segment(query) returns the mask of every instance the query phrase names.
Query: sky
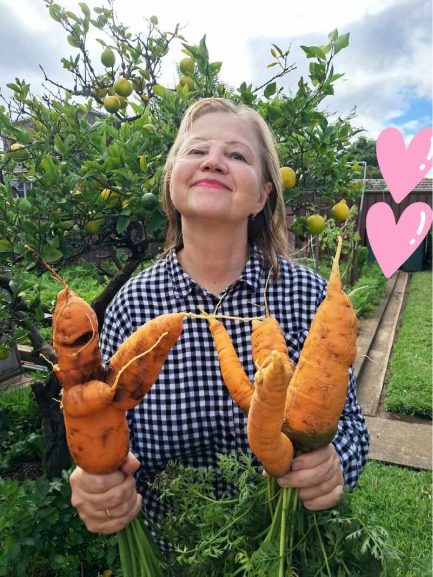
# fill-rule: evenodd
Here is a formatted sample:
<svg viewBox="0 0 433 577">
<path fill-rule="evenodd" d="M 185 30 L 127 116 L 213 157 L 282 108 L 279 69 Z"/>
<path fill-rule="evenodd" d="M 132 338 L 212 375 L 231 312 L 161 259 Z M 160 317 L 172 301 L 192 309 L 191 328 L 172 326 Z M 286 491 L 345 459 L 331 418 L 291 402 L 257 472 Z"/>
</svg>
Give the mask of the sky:
<svg viewBox="0 0 433 577">
<path fill-rule="evenodd" d="M 267 3 L 239 2 L 227 0 L 211 3 L 186 0 L 179 2 L 163 0 L 115 0 L 115 8 L 119 20 L 133 31 L 145 31 L 145 17 L 156 15 L 163 30 L 172 30 L 178 22 L 182 27 L 182 32 L 190 44 L 197 44 L 205 33 L 211 61 L 222 61 L 221 80 L 236 87 L 243 81 L 258 86 L 271 76 L 274 69 L 266 67 L 272 59 L 270 49 L 273 42 L 285 50 L 291 45 L 289 63 L 297 65 L 281 85 L 289 91 L 295 89 L 300 76 L 307 76 L 309 63 L 299 45 L 324 44 L 330 31 L 337 27 L 340 34 L 350 32 L 350 45 L 335 57 L 335 72 L 344 72 L 345 76 L 335 84 L 335 95 L 324 100 L 325 106 L 330 113 L 346 114 L 355 109 L 354 126 L 364 129 L 364 136 L 376 139 L 382 130 L 390 126 L 398 127 L 408 142 L 418 130 L 432 125 L 432 5 L 430 0 L 277 0 Z M 50 18 L 44 0 L 0 0 L 1 13 L 0 28 L 0 89 L 5 97 L 10 93 L 5 84 L 18 77 L 30 82 L 33 93 L 40 93 L 43 79 L 40 64 L 51 78 L 68 81 L 59 59 L 77 53 L 68 45 L 62 27 Z M 171 87 L 177 82 L 176 63 L 182 58 L 181 45 L 177 42 L 167 59 L 161 82 Z M 58 0 L 58 4 L 73 11 L 79 11 L 77 0 Z M 93 41 L 89 53 L 99 62 L 100 45 Z M 101 5 L 102 1 L 88 0 L 89 7 Z"/>
</svg>

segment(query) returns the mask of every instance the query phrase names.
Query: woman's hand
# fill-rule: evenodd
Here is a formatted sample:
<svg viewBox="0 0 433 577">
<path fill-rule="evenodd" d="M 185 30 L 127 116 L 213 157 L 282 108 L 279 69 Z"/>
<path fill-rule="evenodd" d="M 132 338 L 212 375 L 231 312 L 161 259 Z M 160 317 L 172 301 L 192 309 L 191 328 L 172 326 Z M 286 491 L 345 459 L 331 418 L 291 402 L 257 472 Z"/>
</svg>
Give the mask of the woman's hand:
<svg viewBox="0 0 433 577">
<path fill-rule="evenodd" d="M 108 534 L 117 532 L 127 526 L 140 512 L 142 497 L 137 493 L 135 480 L 132 474 L 139 468 L 140 464 L 133 454 L 129 453 L 125 462 L 120 470 L 106 475 L 93 475 L 87 473 L 78 466 L 70 476 L 70 483 L 72 491 L 71 503 L 76 509 L 80 517 L 90 532 Z"/>
<path fill-rule="evenodd" d="M 282 487 L 291 487 L 299 489 L 299 496 L 306 508 L 313 511 L 317 511 L 335 507 L 339 502 L 343 494 L 344 481 L 340 465 L 340 460 L 337 452 L 332 444 L 330 444 L 322 448 L 298 456 L 294 458 L 290 472 L 278 479 L 278 484 Z"/>
</svg>

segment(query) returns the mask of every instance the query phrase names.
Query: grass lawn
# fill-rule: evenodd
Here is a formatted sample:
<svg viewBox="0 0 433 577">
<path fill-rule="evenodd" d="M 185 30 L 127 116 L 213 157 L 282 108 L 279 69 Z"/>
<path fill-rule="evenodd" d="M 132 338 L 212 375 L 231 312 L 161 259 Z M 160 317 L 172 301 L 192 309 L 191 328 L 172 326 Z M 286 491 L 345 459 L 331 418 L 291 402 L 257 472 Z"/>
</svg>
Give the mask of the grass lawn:
<svg viewBox="0 0 433 577">
<path fill-rule="evenodd" d="M 411 274 L 409 281 L 408 295 L 399 331 L 393 347 L 390 364 L 390 378 L 387 389 L 384 407 L 388 411 L 432 418 L 432 271 L 424 271 Z"/>
<path fill-rule="evenodd" d="M 402 552 L 402 559 L 398 561 L 393 561 L 389 569 L 389 577 L 426 577 L 431 576 L 432 547 L 432 471 L 419 471 L 407 468 L 370 461 L 361 476 L 358 488 L 354 492 L 352 496 L 352 511 L 370 515 L 372 525 L 378 525 L 383 527 L 388 531 L 390 544 Z"/>
</svg>

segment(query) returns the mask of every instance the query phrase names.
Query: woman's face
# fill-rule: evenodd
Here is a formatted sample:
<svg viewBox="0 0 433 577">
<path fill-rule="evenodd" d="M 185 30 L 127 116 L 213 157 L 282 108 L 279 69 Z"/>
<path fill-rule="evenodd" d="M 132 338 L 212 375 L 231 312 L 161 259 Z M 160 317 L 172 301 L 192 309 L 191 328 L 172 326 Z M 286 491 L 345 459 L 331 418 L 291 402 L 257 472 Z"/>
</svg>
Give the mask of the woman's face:
<svg viewBox="0 0 433 577">
<path fill-rule="evenodd" d="M 195 121 L 185 138 L 174 164 L 170 181 L 170 193 L 173 204 L 184 219 L 211 219 L 215 222 L 221 220 L 235 224 L 247 221 L 249 215 L 255 215 L 261 211 L 272 188 L 272 183 L 262 183 L 262 172 L 259 145 L 254 131 L 247 121 L 229 113 L 213 112 L 204 115 Z"/>
</svg>

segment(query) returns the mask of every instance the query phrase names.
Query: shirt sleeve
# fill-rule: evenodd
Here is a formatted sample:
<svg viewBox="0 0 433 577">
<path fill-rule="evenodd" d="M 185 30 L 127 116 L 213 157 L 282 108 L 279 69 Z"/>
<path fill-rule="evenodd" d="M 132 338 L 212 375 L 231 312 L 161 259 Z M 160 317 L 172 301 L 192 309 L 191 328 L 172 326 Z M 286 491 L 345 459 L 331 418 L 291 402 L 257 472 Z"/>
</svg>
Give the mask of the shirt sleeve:
<svg viewBox="0 0 433 577">
<path fill-rule="evenodd" d="M 346 401 L 342 414 L 339 421 L 337 432 L 333 440 L 333 444 L 339 455 L 346 488 L 352 490 L 356 487 L 361 472 L 364 467 L 367 460 L 369 445 L 369 434 L 366 426 L 365 419 L 361 412 L 361 409 L 356 398 L 356 379 L 352 367 L 349 368 L 349 380 Z"/>
</svg>

